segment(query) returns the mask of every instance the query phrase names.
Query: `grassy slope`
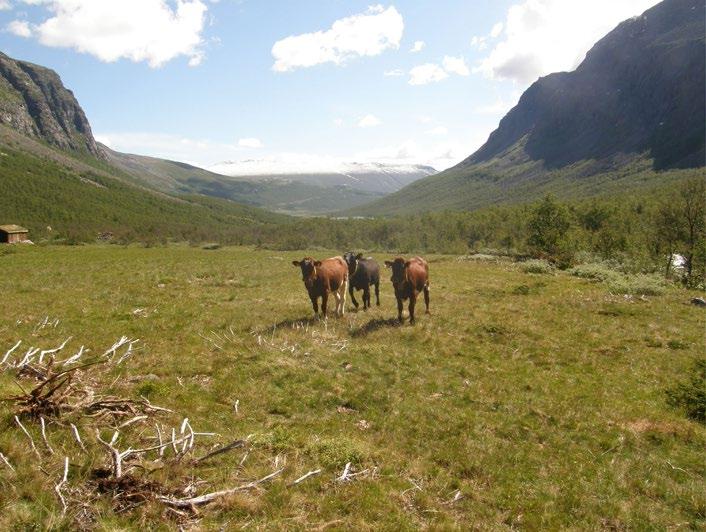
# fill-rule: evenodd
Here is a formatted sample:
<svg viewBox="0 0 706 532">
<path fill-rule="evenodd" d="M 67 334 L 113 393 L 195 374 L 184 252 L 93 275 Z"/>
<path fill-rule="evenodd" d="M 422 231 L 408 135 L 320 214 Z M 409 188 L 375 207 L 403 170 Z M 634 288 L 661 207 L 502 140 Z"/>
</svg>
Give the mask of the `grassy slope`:
<svg viewBox="0 0 706 532">
<path fill-rule="evenodd" d="M 446 210 L 475 210 L 492 205 L 522 203 L 540 198 L 549 193 L 563 199 L 572 199 L 592 197 L 609 197 L 617 194 L 632 193 L 669 184 L 678 180 L 704 174 L 704 169 L 655 172 L 650 161 L 643 158 L 625 157 L 612 161 L 583 161 L 560 169 L 546 170 L 541 161 L 530 161 L 520 144 L 487 163 L 463 167 L 455 167 L 434 176 L 420 180 L 382 199 L 367 205 L 349 210 L 347 214 L 370 216 L 385 216 Z"/>
<path fill-rule="evenodd" d="M 114 165 L 135 176 L 141 184 L 169 193 L 181 193 L 204 194 L 245 204 L 264 208 L 281 213 L 303 215 L 328 213 L 365 204 L 380 198 L 382 194 L 357 190 L 344 186 L 327 187 L 278 179 L 256 181 L 225 176 L 183 163 L 144 156 L 125 154 L 109 151 L 109 159 Z"/>
<path fill-rule="evenodd" d="M 140 187 L 131 176 L 113 168 L 105 162 L 89 158 L 73 158 L 37 142 L 15 135 L 3 127 L 0 139 L 0 182 L 2 189 L 0 196 L 0 211 L 4 223 L 17 223 L 31 228 L 34 239 L 49 235 L 45 228 L 51 225 L 54 234 L 79 238 L 94 238 L 99 232 L 112 231 L 119 235 L 127 234 L 135 238 L 192 238 L 202 240 L 212 238 L 234 239 L 239 228 L 258 224 L 282 221 L 282 217 L 257 209 L 214 198 L 195 196 L 174 197 Z"/>
<path fill-rule="evenodd" d="M 604 286 L 564 275 L 527 275 L 511 264 L 468 263 L 441 256 L 431 257 L 432 317 L 421 316 L 417 326 L 394 327 L 394 301 L 387 278 L 382 289 L 382 307 L 322 323 L 309 322 L 310 309 L 299 275 L 288 262 L 304 255 L 231 248 L 213 252 L 177 247 L 148 249 L 95 247 L 77 248 L 21 248 L 0 258 L 0 354 L 21 338 L 27 345 L 53 347 L 71 335 L 70 352 L 84 344 L 98 353 L 122 334 L 140 338 L 142 347 L 113 386 L 129 394 L 147 394 L 155 402 L 187 414 L 197 429 L 218 431 L 223 442 L 252 433 L 255 444 L 241 472 L 239 451 L 196 469 L 195 475 L 210 482 L 198 491 L 222 488 L 272 472 L 275 455 L 287 466 L 283 477 L 257 491 L 235 496 L 204 511 L 202 526 L 316 527 L 412 529 L 427 526 L 464 529 L 559 529 L 703 527 L 706 523 L 705 464 L 706 427 L 690 421 L 666 405 L 664 390 L 683 377 L 693 358 L 703 352 L 704 311 L 687 304 L 690 294 L 677 289 L 642 302 L 607 293 Z M 58 455 L 42 464 L 49 477 L 40 471 L 4 403 L 0 403 L 0 449 L 17 468 L 16 474 L 0 465 L 0 528 L 11 529 L 62 525 L 52 487 L 60 475 L 63 455 L 77 456 L 77 446 L 53 424 L 48 433 Z M 116 516 L 103 503 L 94 505 L 99 524 L 111 528 L 166 526 L 160 507 L 151 506 Z M 378 466 L 378 476 L 340 485 L 332 481 L 350 459 L 358 470 Z M 0 374 L 0 396 L 17 393 L 11 374 Z M 324 473 L 293 488 L 285 484 L 319 466 Z M 75 486 L 88 472 L 73 465 L 68 486 Z M 61 321 L 56 328 L 35 329 L 47 314 Z M 232 410 L 235 400 L 241 401 L 239 415 Z M 360 419 L 371 424 L 365 431 L 358 427 Z M 464 497 L 449 503 L 457 489 Z"/>
</svg>

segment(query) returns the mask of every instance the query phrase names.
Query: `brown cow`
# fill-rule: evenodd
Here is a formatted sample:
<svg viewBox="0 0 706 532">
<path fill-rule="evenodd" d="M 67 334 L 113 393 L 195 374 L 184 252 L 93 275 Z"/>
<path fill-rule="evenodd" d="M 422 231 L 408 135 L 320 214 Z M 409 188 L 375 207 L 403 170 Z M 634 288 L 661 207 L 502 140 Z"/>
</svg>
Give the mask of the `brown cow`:
<svg viewBox="0 0 706 532">
<path fill-rule="evenodd" d="M 318 298 L 322 299 L 321 307 L 323 318 L 327 316 L 327 305 L 329 293 L 333 293 L 336 300 L 336 315 L 341 316 L 345 313 L 346 292 L 348 287 L 348 267 L 342 257 L 334 257 L 320 261 L 307 257 L 299 261 L 293 261 L 294 266 L 301 268 L 302 278 L 312 303 L 314 311 L 317 316 L 319 311 Z"/>
<path fill-rule="evenodd" d="M 391 280 L 394 288 L 397 301 L 399 322 L 403 321 L 402 315 L 403 301 L 409 299 L 409 308 L 410 322 L 412 325 L 415 321 L 414 311 L 417 297 L 419 292 L 423 291 L 426 309 L 426 313 L 429 314 L 429 270 L 427 262 L 422 257 L 415 257 L 407 261 L 403 258 L 397 258 L 393 261 L 385 261 L 385 266 L 392 269 L 392 275 Z"/>
</svg>

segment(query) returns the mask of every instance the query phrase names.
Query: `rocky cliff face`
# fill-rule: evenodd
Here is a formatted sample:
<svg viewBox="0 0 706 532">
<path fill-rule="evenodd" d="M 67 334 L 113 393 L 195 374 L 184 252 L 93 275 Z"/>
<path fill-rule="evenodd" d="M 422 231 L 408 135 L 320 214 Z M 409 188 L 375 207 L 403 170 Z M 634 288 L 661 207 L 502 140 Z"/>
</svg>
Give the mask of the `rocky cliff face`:
<svg viewBox="0 0 706 532">
<path fill-rule="evenodd" d="M 43 140 L 52 145 L 62 149 L 89 153 L 97 157 L 103 157 L 95 141 L 87 118 L 72 92 L 64 87 L 59 76 L 52 70 L 29 63 L 18 61 L 0 53 L 0 124 L 4 124 L 25 135 Z"/>
<path fill-rule="evenodd" d="M 484 146 L 460 165 L 461 168 L 488 161 L 501 155 L 522 141 L 529 159 L 544 162 L 546 169 L 559 168 L 579 161 L 608 159 L 618 156 L 647 153 L 654 161 L 654 169 L 693 168 L 705 166 L 705 119 L 706 65 L 704 13 L 706 9 L 706 0 L 666 0 L 638 17 L 625 21 L 594 46 L 576 72 L 552 74 L 540 79 L 525 92 L 518 104 L 503 120 Z"/>
</svg>

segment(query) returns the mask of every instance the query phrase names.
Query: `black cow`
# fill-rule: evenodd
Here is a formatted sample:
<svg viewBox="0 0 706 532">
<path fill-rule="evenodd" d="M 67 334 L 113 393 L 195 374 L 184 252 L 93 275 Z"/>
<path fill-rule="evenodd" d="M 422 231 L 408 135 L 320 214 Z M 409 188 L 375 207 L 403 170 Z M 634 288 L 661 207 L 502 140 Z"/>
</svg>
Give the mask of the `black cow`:
<svg viewBox="0 0 706 532">
<path fill-rule="evenodd" d="M 360 306 L 354 297 L 354 290 L 363 290 L 363 302 L 365 311 L 371 307 L 370 286 L 374 286 L 376 298 L 377 306 L 380 306 L 379 294 L 380 272 L 378 263 L 371 258 L 363 258 L 363 254 L 356 254 L 353 252 L 347 252 L 343 256 L 349 270 L 349 292 L 352 301 L 356 309 Z"/>
</svg>

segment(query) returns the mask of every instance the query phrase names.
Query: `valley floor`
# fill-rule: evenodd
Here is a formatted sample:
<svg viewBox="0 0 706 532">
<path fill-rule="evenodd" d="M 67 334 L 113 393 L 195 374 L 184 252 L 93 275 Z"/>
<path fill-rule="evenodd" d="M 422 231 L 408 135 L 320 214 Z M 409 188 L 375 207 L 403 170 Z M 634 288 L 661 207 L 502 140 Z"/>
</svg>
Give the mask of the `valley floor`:
<svg viewBox="0 0 706 532">
<path fill-rule="evenodd" d="M 0 402 L 0 450 L 16 470 L 0 464 L 0 529 L 72 527 L 78 522 L 101 528 L 176 528 L 184 518 L 205 528 L 374 529 L 454 528 L 459 529 L 673 529 L 706 527 L 706 428 L 667 404 L 666 390 L 683 380 L 704 350 L 705 310 L 688 304 L 693 294 L 674 287 L 661 296 L 640 299 L 610 293 L 605 286 L 563 274 L 527 274 L 510 262 L 472 262 L 448 255 L 430 258 L 432 316 L 420 315 L 416 326 L 397 326 L 394 297 L 385 271 L 380 307 L 324 322 L 311 320 L 312 311 L 293 258 L 331 255 L 319 252 L 288 253 L 238 248 L 212 250 L 184 247 L 147 248 L 110 246 L 34 247 L 0 255 L 0 356 L 22 339 L 21 354 L 30 346 L 52 349 L 70 337 L 67 356 L 83 345 L 100 354 L 122 336 L 140 340 L 133 354 L 103 384 L 114 395 L 144 398 L 180 413 L 170 423 L 175 425 L 186 415 L 196 430 L 220 434 L 200 439 L 206 447 L 250 436 L 247 445 L 196 466 L 182 465 L 196 495 L 241 484 L 284 468 L 272 481 L 201 507 L 198 513 L 173 513 L 156 500 L 118 513 L 109 499 L 93 493 L 85 508 L 74 500 L 93 469 L 110 463 L 88 428 L 81 425 L 89 452 L 81 452 L 67 428 L 52 422 L 46 429 L 55 455 L 42 448 L 37 421 L 25 420 L 43 456 L 37 459 L 13 420 L 14 403 Z M 0 371 L 0 398 L 14 395 L 32 383 L 7 369 Z M 63 456 L 70 457 L 65 517 L 54 489 L 63 470 Z M 140 464 L 151 479 L 169 484 L 154 455 Z M 129 428 L 134 439 L 154 432 L 149 424 L 138 421 Z M 348 462 L 354 478 L 336 482 Z M 292 481 L 318 468 L 321 472 L 293 486 Z"/>
</svg>

